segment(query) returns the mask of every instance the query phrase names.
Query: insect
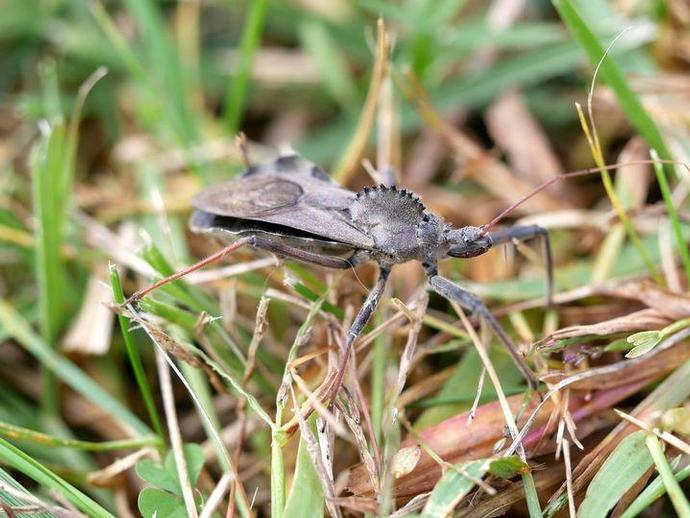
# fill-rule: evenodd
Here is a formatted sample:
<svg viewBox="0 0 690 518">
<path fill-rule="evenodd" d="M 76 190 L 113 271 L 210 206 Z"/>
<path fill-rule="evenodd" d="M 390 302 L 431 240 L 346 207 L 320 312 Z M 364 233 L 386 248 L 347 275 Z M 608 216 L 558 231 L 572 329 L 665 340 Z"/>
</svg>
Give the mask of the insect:
<svg viewBox="0 0 690 518">
<path fill-rule="evenodd" d="M 455 228 L 428 210 L 414 193 L 390 184 L 368 187 L 357 193 L 344 188 L 331 179 L 323 169 L 291 151 L 269 162 L 249 166 L 238 178 L 215 185 L 193 198 L 194 212 L 189 222 L 192 232 L 216 236 L 231 243 L 220 251 L 192 266 L 135 293 L 128 301 L 135 300 L 163 284 L 221 258 L 243 246 L 252 246 L 285 257 L 328 268 L 346 269 L 371 260 L 379 265 L 378 278 L 355 318 L 346 336 L 341 362 L 334 383 L 335 393 L 340 386 L 353 345 L 379 303 L 391 270 L 395 265 L 415 260 L 420 262 L 426 274 L 429 289 L 473 312 L 486 322 L 509 352 L 531 387 L 537 382 L 512 341 L 483 302 L 473 294 L 438 273 L 438 261 L 445 258 L 470 258 L 484 254 L 495 245 L 518 239 L 541 237 L 544 241 L 548 288 L 551 294 L 551 254 L 547 231 L 536 225 L 515 227 L 492 232 L 487 228 L 470 226 Z"/>
</svg>

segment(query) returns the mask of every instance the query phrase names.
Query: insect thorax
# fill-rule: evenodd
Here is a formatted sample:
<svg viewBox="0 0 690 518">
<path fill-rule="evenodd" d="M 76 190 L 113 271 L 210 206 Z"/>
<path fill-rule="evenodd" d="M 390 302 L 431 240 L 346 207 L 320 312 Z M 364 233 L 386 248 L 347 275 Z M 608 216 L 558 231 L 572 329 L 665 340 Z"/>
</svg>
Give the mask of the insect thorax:
<svg viewBox="0 0 690 518">
<path fill-rule="evenodd" d="M 352 222 L 374 240 L 376 249 L 374 259 L 383 264 L 394 264 L 416 259 L 423 263 L 435 261 L 441 239 L 443 225 L 438 217 L 428 212 L 418 197 L 411 192 L 393 187 L 378 186 L 371 188 L 366 188 L 358 193 L 349 210 Z"/>
</svg>

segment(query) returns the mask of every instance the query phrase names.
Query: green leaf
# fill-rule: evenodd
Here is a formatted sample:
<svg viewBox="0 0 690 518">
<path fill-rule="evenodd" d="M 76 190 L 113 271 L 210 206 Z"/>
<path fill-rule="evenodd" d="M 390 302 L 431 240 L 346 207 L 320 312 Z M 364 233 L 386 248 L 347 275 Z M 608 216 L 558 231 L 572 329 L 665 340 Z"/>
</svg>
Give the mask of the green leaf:
<svg viewBox="0 0 690 518">
<path fill-rule="evenodd" d="M 149 459 L 143 459 L 136 464 L 136 471 L 139 477 L 154 487 L 165 490 L 180 496 L 182 495 L 173 453 L 170 451 L 166 456 L 163 465 L 157 463 Z M 203 451 L 200 445 L 191 443 L 183 445 L 184 454 L 190 483 L 193 487 L 199 476 L 204 463 Z"/>
<path fill-rule="evenodd" d="M 638 481 L 653 464 L 652 458 L 645 444 L 646 432 L 640 431 L 631 434 L 623 439 L 610 455 L 593 479 L 589 486 L 584 500 L 578 510 L 578 516 L 605 516 L 616 504 L 621 497 Z"/>
<path fill-rule="evenodd" d="M 194 486 L 199 476 L 204 464 L 203 448 L 199 445 L 194 443 L 187 443 L 183 445 L 183 450 L 186 463 L 189 480 L 191 485 Z M 166 456 L 164 464 L 167 473 L 177 481 L 178 477 L 173 453 L 170 451 Z M 178 483 L 178 493 L 179 491 L 179 481 Z"/>
<path fill-rule="evenodd" d="M 509 456 L 495 459 L 490 464 L 489 470 L 492 475 L 502 478 L 507 479 L 511 478 L 518 474 L 529 472 L 529 466 L 517 456 Z"/>
<path fill-rule="evenodd" d="M 662 340 L 663 336 L 661 332 L 652 330 L 654 331 L 644 331 L 633 334 L 627 338 L 627 342 L 635 346 L 625 355 L 628 358 L 635 358 L 643 355 L 652 350 Z"/>
<path fill-rule="evenodd" d="M 475 461 L 463 463 L 455 465 L 453 469 L 448 469 L 436 485 L 425 506 L 421 515 L 424 518 L 429 518 L 449 515 L 457 504 L 475 485 L 475 480 L 480 479 L 488 472 L 491 464 L 491 459 L 483 459 Z"/>
<path fill-rule="evenodd" d="M 138 499 L 138 509 L 145 518 L 180 518 L 186 518 L 187 514 L 182 499 L 172 494 L 162 490 L 153 488 L 145 488 L 140 493 Z"/>
<path fill-rule="evenodd" d="M 163 466 L 150 459 L 143 459 L 136 464 L 136 472 L 139 477 L 149 484 L 157 488 L 164 489 L 175 494 L 180 494 L 180 490 L 176 474 L 172 476 Z"/>
</svg>

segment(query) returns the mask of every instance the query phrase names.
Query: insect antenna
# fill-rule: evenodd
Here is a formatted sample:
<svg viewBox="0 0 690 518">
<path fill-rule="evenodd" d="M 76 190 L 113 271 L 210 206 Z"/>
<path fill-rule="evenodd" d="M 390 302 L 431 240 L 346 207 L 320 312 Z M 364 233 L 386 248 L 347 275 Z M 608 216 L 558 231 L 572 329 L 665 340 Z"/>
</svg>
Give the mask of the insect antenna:
<svg viewBox="0 0 690 518">
<path fill-rule="evenodd" d="M 684 167 L 690 175 L 690 166 L 685 162 L 673 160 L 653 159 L 647 159 L 619 164 L 608 165 L 602 168 L 598 167 L 584 169 L 562 174 L 554 177 L 546 181 L 531 192 L 523 196 L 500 213 L 488 223 L 481 227 L 482 233 L 485 234 L 489 232 L 505 217 L 518 207 L 531 198 L 557 182 L 574 178 L 586 176 L 606 171 L 617 170 L 624 167 L 629 166 L 660 163 L 665 164 L 678 165 Z"/>
</svg>

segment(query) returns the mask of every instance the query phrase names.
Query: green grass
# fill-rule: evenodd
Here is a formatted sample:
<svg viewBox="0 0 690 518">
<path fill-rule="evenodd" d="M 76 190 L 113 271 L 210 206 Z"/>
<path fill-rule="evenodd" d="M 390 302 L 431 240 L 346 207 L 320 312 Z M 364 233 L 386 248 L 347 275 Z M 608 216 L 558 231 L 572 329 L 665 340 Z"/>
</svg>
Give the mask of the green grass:
<svg viewBox="0 0 690 518">
<path fill-rule="evenodd" d="M 5 440 L 0 438 L 0 459 L 5 464 L 41 484 L 48 489 L 54 490 L 78 509 L 90 516 L 101 518 L 115 517 L 114 516 L 76 488 Z"/>
<path fill-rule="evenodd" d="M 679 485 L 669 464 L 659 439 L 654 434 L 649 434 L 646 438 L 645 442 L 668 493 L 676 512 L 679 517 L 686 518 L 690 517 L 690 505 L 685 494 Z"/>
<path fill-rule="evenodd" d="M 250 75 L 255 52 L 260 43 L 268 7 L 268 0 L 257 0 L 250 3 L 246 21 L 244 25 L 239 51 L 239 63 L 236 74 L 230 83 L 225 100 L 225 111 L 224 115 L 227 133 L 231 135 L 235 134 L 239 131 L 242 116 L 246 104 L 247 92 L 250 82 Z"/>
<path fill-rule="evenodd" d="M 308 405 L 303 389 L 316 390 L 343 333 L 370 287 L 371 270 L 335 272 L 289 263 L 199 285 L 182 280 L 167 285 L 133 306 L 92 322 L 90 333 L 109 333 L 109 348 L 102 357 L 62 351 L 62 343 L 83 315 L 94 316 L 101 301 L 86 300 L 86 286 L 110 265 L 106 279 L 116 305 L 155 276 L 166 276 L 217 249 L 212 240 L 187 233 L 188 201 L 201 187 L 236 174 L 242 159 L 234 145 L 237 132 L 248 135 L 251 159 L 262 160 L 270 146 L 288 142 L 331 172 L 338 162 L 349 164 L 345 178 L 353 190 L 371 182 L 358 159 L 377 160 L 377 114 L 371 109 L 356 133 L 373 74 L 377 18 L 382 15 L 392 39 L 389 71 L 394 81 L 389 159 L 402 173 L 403 183 L 424 195 L 425 204 L 457 224 L 482 224 L 507 205 L 475 180 L 487 161 L 500 160 L 517 170 L 505 146 L 486 125 L 487 114 L 509 88 L 521 96 L 565 171 L 590 166 L 591 160 L 574 105 L 585 100 L 595 67 L 597 94 L 609 88 L 616 102 L 602 96 L 607 111 L 594 114 L 599 141 L 592 139 L 596 164 L 613 163 L 629 138 L 640 135 L 652 151 L 654 174 L 642 210 L 630 205 L 617 178 L 603 177 L 620 219 L 597 228 L 564 226 L 553 232 L 559 292 L 640 276 L 657 286 L 676 282 L 664 262 L 675 258 L 690 282 L 690 230 L 682 220 L 690 205 L 676 193 L 684 174 L 670 150 L 689 149 L 685 125 L 672 115 L 687 108 L 676 92 L 640 90 L 640 77 L 687 73 L 666 60 L 677 50 L 679 20 L 664 0 L 626 12 L 604 0 L 559 0 L 531 3 L 511 25 L 498 27 L 483 2 L 423 0 L 335 2 L 324 12 L 314 2 L 186 2 L 57 0 L 39 3 L 7 0 L 0 22 L 0 87 L 4 122 L 0 131 L 0 480 L 10 488 L 68 502 L 89 516 L 114 516 L 116 493 L 137 496 L 140 513 L 186 512 L 184 505 L 204 508 L 216 484 L 240 470 L 243 482 L 232 493 L 239 515 L 319 515 L 334 508 L 325 482 L 329 459 L 316 450 L 332 431 L 314 414 L 307 420 L 294 419 L 294 405 Z M 503 416 L 482 426 L 481 416 L 492 413 L 498 393 L 489 385 L 476 395 L 482 365 L 467 335 L 443 301 L 432 296 L 399 408 L 391 397 L 409 327 L 407 304 L 423 281 L 413 268 L 397 277 L 366 334 L 397 313 L 402 317 L 357 354 L 358 373 L 381 457 L 378 497 L 336 501 L 342 511 L 363 514 L 396 510 L 394 490 L 406 481 L 390 476 L 397 451 L 424 430 L 464 416 L 477 398 L 478 415 L 469 433 L 456 421 L 452 437 L 483 433 L 497 445 L 503 439 Z M 582 515 L 608 512 L 631 487 L 640 492 L 623 516 L 644 512 L 658 497 L 682 516 L 689 512 L 680 484 L 689 472 L 664 456 L 664 442 L 642 431 L 623 439 L 577 495 Z M 431 516 L 465 508 L 470 499 L 485 511 L 507 494 L 494 478 L 500 471 L 533 517 L 562 481 L 545 480 L 563 461 L 547 455 L 501 471 L 499 453 L 472 452 L 468 459 L 453 460 L 433 486 L 410 490 L 431 494 L 417 511 Z M 440 267 L 502 312 L 511 304 L 544 296 L 544 277 L 537 257 L 511 263 L 495 254 L 469 261 L 444 262 Z M 596 363 L 651 358 L 662 341 L 685 331 L 685 316 L 665 314 L 672 326 L 566 339 L 528 357 L 536 369 L 563 369 L 565 357 L 607 352 Z M 614 294 L 578 297 L 548 312 L 539 306 L 500 321 L 525 350 L 532 330 L 624 312 L 631 302 Z M 343 480 L 344 469 L 375 456 L 363 414 L 356 415 L 357 392 L 341 396 L 358 441 L 333 439 L 333 478 Z M 485 153 L 474 161 L 448 145 L 449 135 L 438 136 L 403 93 L 411 70 L 439 114 Z M 662 410 L 687 404 L 687 360 L 678 354 L 676 370 L 654 387 L 651 382 L 620 404 Z M 176 402 L 192 490 L 200 501 L 195 505 L 179 484 L 171 438 L 159 390 Z M 563 185 L 567 204 L 585 216 L 611 206 L 596 176 Z M 111 465 L 124 451 L 151 456 L 106 488 L 93 485 L 88 474 Z M 491 343 L 489 356 L 507 394 L 519 398 L 525 383 L 504 350 Z M 662 249 L 644 214 L 655 202 L 664 202 L 661 217 L 671 230 L 674 246 Z M 266 332 L 256 350 L 250 350 L 259 300 L 269 295 Z M 155 350 L 167 353 L 179 377 L 165 388 L 156 368 Z M 245 401 L 247 433 L 241 438 L 232 428 Z M 543 512 L 548 516 L 567 504 L 562 491 Z M 242 249 L 226 260 L 240 264 L 257 254 Z M 637 481 L 653 467 L 660 475 L 644 488 Z M 487 483 L 498 490 L 497 496 L 472 494 Z M 215 512 L 224 515 L 231 501 L 228 489 Z M 597 446 L 598 438 L 582 437 L 588 451 Z M 22 501 L 2 491 L 2 500 L 18 506 Z M 567 366 L 573 373 L 588 366 L 584 362 Z M 420 439 L 425 452 L 436 436 Z M 199 446 L 204 440 L 211 448 L 204 458 Z M 287 365 L 297 365 L 302 386 Z M 282 57 L 266 65 L 276 49 Z M 573 388 L 571 402 L 583 394 Z"/>
<path fill-rule="evenodd" d="M 129 360 L 133 370 L 138 387 L 144 401 L 153 429 L 161 440 L 163 439 L 163 431 L 161 423 L 148 380 L 144 368 L 140 353 L 136 347 L 132 334 L 130 331 L 128 319 L 120 313 L 117 318 Z M 110 265 L 110 278 L 114 301 L 117 304 L 122 304 L 125 300 L 118 271 L 114 265 Z"/>
<path fill-rule="evenodd" d="M 649 451 L 645 447 L 646 432 L 638 431 L 628 436 L 618 444 L 590 484 L 585 498 L 577 511 L 585 516 L 602 516 L 612 509 L 617 502 L 653 464 Z"/>
<path fill-rule="evenodd" d="M 72 362 L 55 351 L 49 344 L 33 331 L 28 323 L 21 316 L 7 301 L 0 299 L 0 324 L 14 340 L 40 361 L 41 364 L 64 383 L 96 405 L 104 409 L 110 415 L 128 425 L 140 435 L 150 435 L 151 431 L 145 424 L 120 402 L 110 395 L 97 383 Z"/>
</svg>

